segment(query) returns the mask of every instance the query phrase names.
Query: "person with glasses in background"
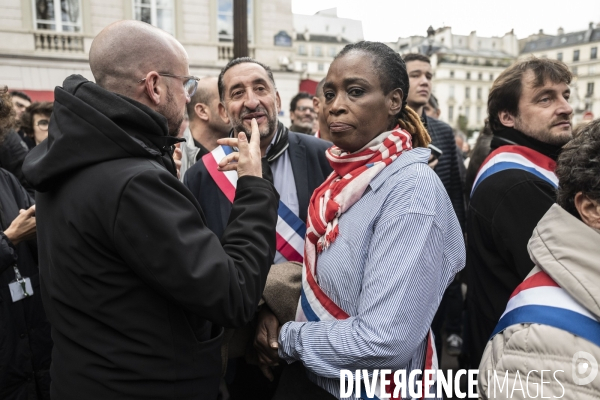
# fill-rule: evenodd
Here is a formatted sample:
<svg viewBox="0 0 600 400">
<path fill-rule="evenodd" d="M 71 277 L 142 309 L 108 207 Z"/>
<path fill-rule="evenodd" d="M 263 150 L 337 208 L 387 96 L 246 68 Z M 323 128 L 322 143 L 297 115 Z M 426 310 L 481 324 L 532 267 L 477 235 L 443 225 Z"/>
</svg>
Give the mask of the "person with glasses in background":
<svg viewBox="0 0 600 400">
<path fill-rule="evenodd" d="M 55 91 L 55 106 L 46 140 L 31 150 L 24 164 L 24 174 L 36 189 L 37 227 L 42 297 L 54 340 L 50 390 L 52 399 L 183 399 L 194 400 L 217 399 L 222 367 L 220 352 L 224 326 L 237 327 L 248 323 L 255 314 L 275 252 L 278 194 L 273 184 L 262 178 L 258 128 L 254 120 L 251 140 L 244 133 L 220 143 L 240 149 L 232 155 L 238 163 L 221 162 L 222 168 L 238 176 L 236 197 L 231 206 L 231 219 L 220 238 L 207 228 L 205 214 L 189 190 L 178 179 L 171 153 L 188 104 L 199 79 L 189 75 L 188 55 L 182 45 L 169 34 L 144 22 L 127 20 L 110 24 L 95 37 L 89 52 L 90 68 L 96 84 L 79 75 L 70 76 Z"/>
<path fill-rule="evenodd" d="M 21 128 L 24 133 L 24 141 L 30 149 L 36 146 L 48 137 L 48 130 L 50 118 L 53 110 L 53 102 L 35 102 L 26 108 L 25 112 L 21 116 Z"/>
<path fill-rule="evenodd" d="M 290 131 L 308 134 L 313 134 L 317 131 L 314 130 L 314 124 L 317 116 L 313 104 L 313 96 L 305 92 L 300 92 L 292 98 L 290 105 L 290 118 L 292 123 L 290 127 Z"/>
</svg>

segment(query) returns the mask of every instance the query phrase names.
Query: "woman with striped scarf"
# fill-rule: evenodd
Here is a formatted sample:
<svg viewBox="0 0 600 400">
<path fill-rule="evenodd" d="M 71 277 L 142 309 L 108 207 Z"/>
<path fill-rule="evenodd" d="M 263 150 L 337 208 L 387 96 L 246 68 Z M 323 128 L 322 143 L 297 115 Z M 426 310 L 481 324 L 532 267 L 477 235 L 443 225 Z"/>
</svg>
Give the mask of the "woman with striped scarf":
<svg viewBox="0 0 600 400">
<path fill-rule="evenodd" d="M 265 348 L 262 357 L 272 363 L 278 362 L 277 357 L 305 368 L 309 379 L 335 397 L 340 398 L 340 371 L 387 369 L 392 371 L 405 370 L 407 378 L 412 370 L 430 368 L 436 364 L 430 325 L 446 287 L 464 265 L 465 253 L 461 231 L 450 201 L 440 181 L 428 165 L 430 139 L 418 116 L 406 104 L 409 82 L 404 62 L 398 54 L 382 43 L 362 42 L 346 46 L 333 61 L 324 84 L 324 111 L 334 145 L 326 154 L 335 172 L 313 193 L 309 206 L 301 293 L 296 320 L 283 325 L 278 336 L 277 354 Z M 423 386 L 417 381 L 405 395 L 422 397 Z M 370 396 L 362 386 L 360 395 L 355 388 L 352 397 Z M 303 398 L 300 390 L 295 398 Z M 393 392 L 394 385 L 385 385 Z"/>
</svg>

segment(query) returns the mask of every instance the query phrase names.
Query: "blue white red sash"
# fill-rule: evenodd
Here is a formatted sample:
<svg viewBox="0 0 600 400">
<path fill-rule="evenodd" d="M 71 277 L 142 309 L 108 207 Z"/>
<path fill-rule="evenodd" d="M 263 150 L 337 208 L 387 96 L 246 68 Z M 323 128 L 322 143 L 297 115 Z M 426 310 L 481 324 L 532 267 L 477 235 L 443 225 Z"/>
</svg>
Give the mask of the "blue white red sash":
<svg viewBox="0 0 600 400">
<path fill-rule="evenodd" d="M 554 172 L 556 166 L 556 162 L 550 158 L 536 151 L 524 146 L 512 145 L 508 146 L 502 146 L 490 153 L 480 168 L 472 188 L 471 197 L 479 184 L 488 177 L 498 172 L 511 169 L 520 169 L 531 173 L 544 180 L 556 188 L 558 187 L 558 179 Z"/>
<path fill-rule="evenodd" d="M 278 211 L 278 218 L 276 228 L 276 244 L 277 250 L 283 257 L 289 261 L 303 262 L 304 239 L 306 232 L 306 224 L 297 216 L 280 200 Z M 223 172 L 218 170 L 218 165 L 219 161 L 234 150 L 228 146 L 219 146 L 215 149 L 201 158 L 203 162 L 214 181 L 230 202 L 234 201 L 238 177 L 236 171 L 229 171 Z"/>
<path fill-rule="evenodd" d="M 349 318 L 349 314 L 342 309 L 325 294 L 318 284 L 311 270 L 304 262 L 302 274 L 302 282 L 301 295 L 296 316 L 296 321 L 303 322 L 326 321 L 342 320 Z M 425 357 L 424 370 L 438 370 L 438 361 L 433 334 L 431 328 L 427 334 L 427 344 Z M 316 246 L 312 246 L 306 245 L 304 251 L 316 251 Z M 393 393 L 394 388 L 393 383 L 386 388 L 387 393 Z M 376 386 L 375 393 L 380 393 L 380 380 L 378 380 Z M 423 378 L 423 395 L 427 392 L 425 386 L 425 381 Z M 361 397 L 367 398 L 364 394 L 364 389 Z M 378 397 L 373 397 L 373 399 L 378 399 Z"/>
<path fill-rule="evenodd" d="M 554 327 L 583 338 L 595 344 L 600 347 L 600 322 L 584 307 L 563 289 L 546 273 L 541 270 L 528 278 L 517 287 L 511 296 L 506 309 L 493 332 L 491 338 L 509 327 L 516 324 L 535 323 Z"/>
</svg>

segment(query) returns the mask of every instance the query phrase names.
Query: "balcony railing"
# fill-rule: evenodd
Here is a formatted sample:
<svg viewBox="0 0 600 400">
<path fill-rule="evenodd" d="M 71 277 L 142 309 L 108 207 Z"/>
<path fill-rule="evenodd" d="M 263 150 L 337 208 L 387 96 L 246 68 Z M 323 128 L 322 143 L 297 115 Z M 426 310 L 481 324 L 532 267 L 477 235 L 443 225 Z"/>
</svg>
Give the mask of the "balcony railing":
<svg viewBox="0 0 600 400">
<path fill-rule="evenodd" d="M 35 42 L 35 49 L 52 52 L 72 52 L 83 53 L 84 51 L 83 37 L 82 36 L 53 32 L 34 32 Z"/>
<path fill-rule="evenodd" d="M 224 45 L 222 44 L 218 46 L 218 60 L 224 60 L 228 61 L 232 60 L 234 56 L 233 47 L 232 45 Z M 256 49 L 248 47 L 249 57 L 254 58 L 255 56 L 255 50 Z"/>
</svg>

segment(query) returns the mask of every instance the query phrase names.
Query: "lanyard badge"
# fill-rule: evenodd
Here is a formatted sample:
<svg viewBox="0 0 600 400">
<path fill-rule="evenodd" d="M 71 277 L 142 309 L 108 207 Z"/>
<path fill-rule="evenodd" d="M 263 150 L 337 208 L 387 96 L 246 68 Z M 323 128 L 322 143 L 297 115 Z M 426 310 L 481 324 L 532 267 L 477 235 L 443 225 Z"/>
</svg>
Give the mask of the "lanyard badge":
<svg viewBox="0 0 600 400">
<path fill-rule="evenodd" d="M 15 264 L 13 267 L 15 274 L 16 279 L 9 283 L 9 287 L 11 295 L 13 302 L 16 302 L 25 298 L 32 296 L 34 292 L 33 291 L 31 282 L 30 278 L 26 277 L 22 277 L 18 269 Z"/>
</svg>

